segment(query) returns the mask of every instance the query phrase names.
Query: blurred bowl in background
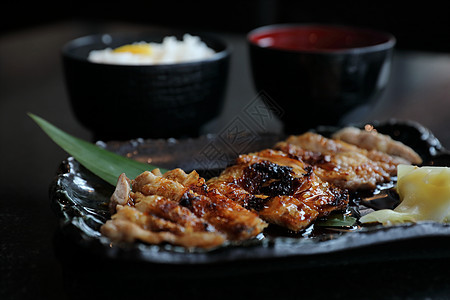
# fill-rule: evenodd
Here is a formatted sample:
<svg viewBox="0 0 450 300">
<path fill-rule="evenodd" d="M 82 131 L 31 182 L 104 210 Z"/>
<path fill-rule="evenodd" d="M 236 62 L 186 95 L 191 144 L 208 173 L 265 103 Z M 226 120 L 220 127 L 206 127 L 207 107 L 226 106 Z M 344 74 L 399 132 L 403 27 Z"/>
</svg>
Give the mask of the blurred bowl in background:
<svg viewBox="0 0 450 300">
<path fill-rule="evenodd" d="M 174 36 L 180 39 L 182 34 L 170 33 L 168 34 L 98 34 L 81 37 L 68 42 L 62 49 L 63 66 L 69 98 L 76 118 L 87 128 L 93 132 L 95 140 L 122 140 L 134 138 L 159 138 L 197 136 L 202 126 L 220 114 L 224 100 L 227 82 L 230 54 L 229 47 L 219 38 L 205 35 L 195 34 L 210 48 L 216 52 L 212 57 L 197 61 L 170 64 L 124 65 L 96 63 L 87 60 L 90 51 L 116 47 L 141 41 L 161 43 L 165 36 Z"/>
<path fill-rule="evenodd" d="M 390 71 L 392 53 L 396 40 L 391 34 L 377 31 L 343 26 L 307 24 L 277 24 L 257 28 L 248 33 L 249 54 L 255 88 L 266 93 L 266 101 L 274 101 L 269 106 L 277 105 L 280 109 L 279 115 L 284 124 L 285 133 L 298 133 L 320 125 L 337 125 L 347 114 L 364 105 L 371 105 L 387 85 Z"/>
</svg>

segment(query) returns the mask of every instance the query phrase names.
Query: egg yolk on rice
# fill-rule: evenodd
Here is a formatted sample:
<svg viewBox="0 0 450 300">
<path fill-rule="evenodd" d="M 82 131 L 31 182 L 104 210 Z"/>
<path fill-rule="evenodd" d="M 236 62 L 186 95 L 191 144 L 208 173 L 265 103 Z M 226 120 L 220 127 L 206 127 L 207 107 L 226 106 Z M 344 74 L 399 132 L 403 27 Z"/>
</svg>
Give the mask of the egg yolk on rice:
<svg viewBox="0 0 450 300">
<path fill-rule="evenodd" d="M 140 43 L 138 44 L 129 44 L 121 46 L 113 50 L 113 52 L 118 53 L 122 53 L 126 52 L 134 54 L 145 55 L 151 55 L 152 53 L 152 49 L 150 45 L 145 43 Z"/>
</svg>

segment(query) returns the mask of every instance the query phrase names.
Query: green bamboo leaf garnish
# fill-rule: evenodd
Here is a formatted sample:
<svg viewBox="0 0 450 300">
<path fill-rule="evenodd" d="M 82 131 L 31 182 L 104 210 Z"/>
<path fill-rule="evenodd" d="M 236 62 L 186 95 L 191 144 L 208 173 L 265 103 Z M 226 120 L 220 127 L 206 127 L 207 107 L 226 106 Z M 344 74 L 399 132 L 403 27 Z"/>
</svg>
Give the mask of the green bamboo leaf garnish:
<svg viewBox="0 0 450 300">
<path fill-rule="evenodd" d="M 115 186 L 118 178 L 120 174 L 125 173 L 129 178 L 133 178 L 145 171 L 150 171 L 158 167 L 149 164 L 136 161 L 114 153 L 71 135 L 65 132 L 43 119 L 31 113 L 27 113 L 54 142 L 74 158 L 82 165 L 93 173 L 112 185 Z M 167 170 L 161 168 L 161 172 L 166 172 Z"/>
</svg>

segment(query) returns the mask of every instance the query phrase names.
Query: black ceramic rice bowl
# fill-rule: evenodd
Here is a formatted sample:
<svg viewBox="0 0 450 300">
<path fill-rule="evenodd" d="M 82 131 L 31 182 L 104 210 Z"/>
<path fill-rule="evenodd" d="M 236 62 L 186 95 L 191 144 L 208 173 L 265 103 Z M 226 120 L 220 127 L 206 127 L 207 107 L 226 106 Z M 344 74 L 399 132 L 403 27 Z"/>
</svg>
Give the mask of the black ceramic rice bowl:
<svg viewBox="0 0 450 300">
<path fill-rule="evenodd" d="M 209 47 L 216 52 L 212 57 L 199 61 L 171 64 L 145 65 L 120 65 L 95 63 L 88 60 L 89 51 L 116 47 L 141 41 L 161 43 L 165 36 L 175 36 L 181 40 L 181 34 L 100 34 L 81 37 L 71 41 L 64 46 L 62 52 L 64 72 L 70 101 L 76 118 L 87 128 L 93 132 L 95 139 L 110 140 L 120 140 L 140 137 L 149 138 L 197 136 L 202 125 L 219 115 L 223 103 L 227 80 L 230 51 L 224 42 L 214 37 L 195 34 Z"/>
</svg>

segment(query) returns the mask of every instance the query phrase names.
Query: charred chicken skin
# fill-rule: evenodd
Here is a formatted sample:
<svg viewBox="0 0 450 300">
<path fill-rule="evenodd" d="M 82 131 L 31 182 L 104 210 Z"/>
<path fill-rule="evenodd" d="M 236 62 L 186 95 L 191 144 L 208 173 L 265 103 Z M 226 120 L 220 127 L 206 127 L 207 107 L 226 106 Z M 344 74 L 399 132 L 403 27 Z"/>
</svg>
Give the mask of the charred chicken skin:
<svg viewBox="0 0 450 300">
<path fill-rule="evenodd" d="M 257 212 L 262 219 L 270 223 L 276 224 L 294 231 L 299 231 L 307 227 L 315 220 L 320 217 L 327 216 L 331 211 L 345 208 L 348 203 L 348 195 L 346 191 L 324 181 L 314 174 L 311 167 L 283 152 L 268 149 L 259 152 L 239 156 L 234 165 L 227 168 L 217 177 L 210 179 L 207 183 L 209 187 L 217 190 L 222 194 L 230 198 L 249 210 Z"/>
</svg>

